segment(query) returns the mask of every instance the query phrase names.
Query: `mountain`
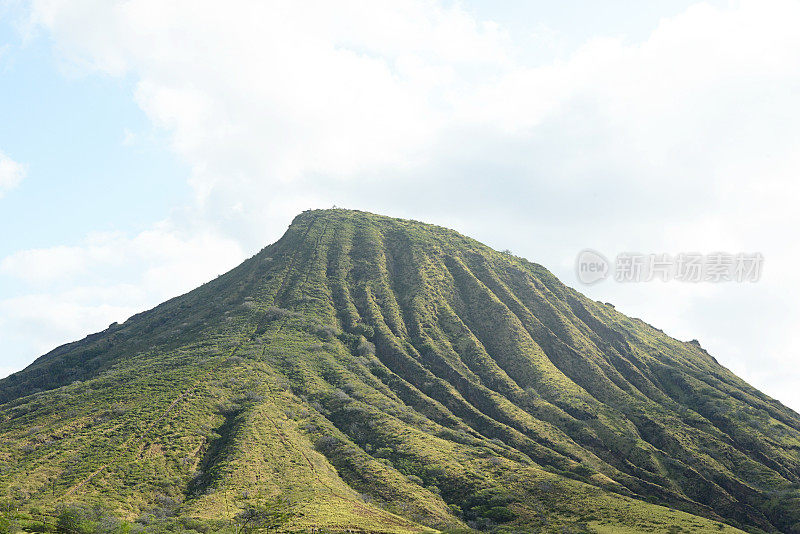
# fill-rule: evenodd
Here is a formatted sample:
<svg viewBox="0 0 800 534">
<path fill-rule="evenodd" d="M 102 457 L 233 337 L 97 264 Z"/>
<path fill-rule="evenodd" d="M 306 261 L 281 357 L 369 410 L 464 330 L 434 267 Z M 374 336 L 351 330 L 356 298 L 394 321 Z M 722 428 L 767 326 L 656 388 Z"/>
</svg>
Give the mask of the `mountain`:
<svg viewBox="0 0 800 534">
<path fill-rule="evenodd" d="M 565 286 L 542 266 L 490 248 L 446 228 L 338 208 L 298 215 L 283 237 L 231 271 L 193 291 L 82 340 L 59 347 L 0 383 L 0 500 L 17 524 L 56 512 L 61 531 L 75 531 L 63 510 L 82 510 L 76 525 L 100 508 L 133 523 L 124 528 L 179 531 L 241 530 L 269 523 L 290 531 L 411 532 L 469 528 L 512 532 L 800 532 L 800 415 L 739 379 L 694 342 L 682 342 Z"/>
</svg>

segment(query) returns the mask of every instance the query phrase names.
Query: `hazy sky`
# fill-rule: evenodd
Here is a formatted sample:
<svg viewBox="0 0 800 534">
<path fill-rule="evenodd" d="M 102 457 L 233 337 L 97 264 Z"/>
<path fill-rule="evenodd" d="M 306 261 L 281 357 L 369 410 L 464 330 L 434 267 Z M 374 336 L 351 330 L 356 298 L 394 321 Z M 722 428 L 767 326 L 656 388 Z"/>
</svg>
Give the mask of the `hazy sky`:
<svg viewBox="0 0 800 534">
<path fill-rule="evenodd" d="M 336 205 L 439 223 L 543 264 L 569 284 L 683 340 L 697 338 L 719 361 L 769 394 L 800 410 L 800 281 L 794 271 L 800 260 L 800 178 L 800 3 L 795 1 L 693 2 L 684 1 L 446 2 L 407 0 L 356 2 L 269 2 L 0 0 L 0 376 L 20 369 L 45 352 L 190 289 L 232 267 L 281 235 L 293 216 L 305 209 Z M 574 258 L 585 247 L 605 253 L 761 252 L 766 260 L 760 283 L 614 283 L 583 287 L 574 275 Z"/>
</svg>

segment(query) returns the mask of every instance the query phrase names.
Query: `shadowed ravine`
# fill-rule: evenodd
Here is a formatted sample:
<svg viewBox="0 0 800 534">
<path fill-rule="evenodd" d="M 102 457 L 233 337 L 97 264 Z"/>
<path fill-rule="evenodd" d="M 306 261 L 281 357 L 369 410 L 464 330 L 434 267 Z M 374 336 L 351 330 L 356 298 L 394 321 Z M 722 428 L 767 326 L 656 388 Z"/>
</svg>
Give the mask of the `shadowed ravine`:
<svg viewBox="0 0 800 534">
<path fill-rule="evenodd" d="M 298 216 L 282 238 L 225 275 L 110 329 L 54 350 L 0 383 L 0 489 L 19 503 L 106 502 L 124 517 L 135 518 L 169 498 L 180 515 L 205 518 L 230 517 L 250 502 L 266 495 L 287 497 L 298 512 L 287 528 L 301 530 L 316 526 L 372 532 L 407 532 L 469 525 L 482 530 L 638 532 L 703 531 L 800 532 L 800 416 L 737 378 L 694 342 L 680 342 L 639 320 L 630 318 L 563 285 L 543 267 L 494 250 L 445 228 L 353 211 L 309 211 Z"/>
</svg>

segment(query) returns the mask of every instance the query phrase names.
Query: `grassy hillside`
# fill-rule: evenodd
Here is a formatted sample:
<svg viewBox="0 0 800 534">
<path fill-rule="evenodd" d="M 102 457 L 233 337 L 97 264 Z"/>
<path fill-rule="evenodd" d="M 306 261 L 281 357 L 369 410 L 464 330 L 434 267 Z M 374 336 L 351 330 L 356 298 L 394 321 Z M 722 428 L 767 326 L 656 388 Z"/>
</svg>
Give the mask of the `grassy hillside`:
<svg viewBox="0 0 800 534">
<path fill-rule="evenodd" d="M 216 280 L 109 329 L 53 351 L 0 383 L 0 497 L 7 531 L 23 527 L 94 531 L 237 531 L 272 526 L 291 531 L 427 532 L 448 529 L 541 532 L 800 532 L 800 416 L 737 378 L 695 343 L 683 343 L 564 286 L 543 267 L 493 250 L 448 229 L 360 212 L 331 210 L 301 213 L 279 241 Z"/>
</svg>

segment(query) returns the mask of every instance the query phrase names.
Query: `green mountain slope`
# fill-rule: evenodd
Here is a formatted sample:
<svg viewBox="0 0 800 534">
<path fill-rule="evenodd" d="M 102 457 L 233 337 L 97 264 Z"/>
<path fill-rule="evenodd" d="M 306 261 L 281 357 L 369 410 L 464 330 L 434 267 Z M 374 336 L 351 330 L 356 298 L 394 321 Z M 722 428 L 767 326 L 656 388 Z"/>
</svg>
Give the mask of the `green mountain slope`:
<svg viewBox="0 0 800 534">
<path fill-rule="evenodd" d="M 800 416 L 733 375 L 695 343 L 680 342 L 641 321 L 627 317 L 563 285 L 543 267 L 494 250 L 445 228 L 353 211 L 329 210 L 301 213 L 279 241 L 212 282 L 81 341 L 60 347 L 0 383 L 0 494 L 13 508 L 50 510 L 68 503 L 102 503 L 120 516 L 146 523 L 167 516 L 230 520 L 248 506 L 280 498 L 288 511 L 283 528 L 299 532 L 315 527 L 366 532 L 416 532 L 453 528 L 532 532 L 730 532 L 800 532 Z"/>
</svg>

